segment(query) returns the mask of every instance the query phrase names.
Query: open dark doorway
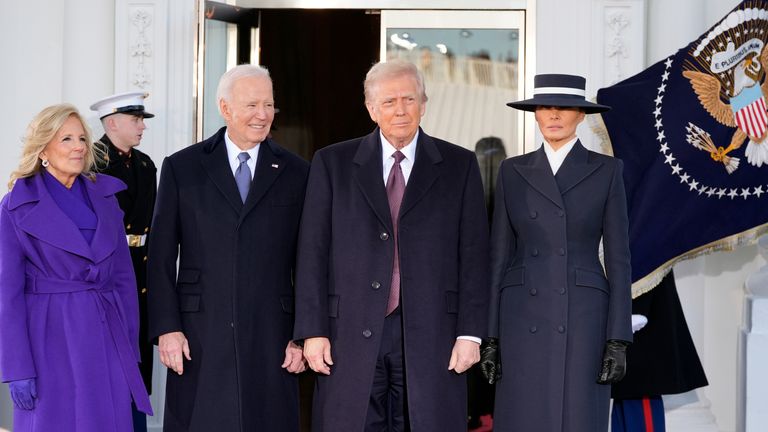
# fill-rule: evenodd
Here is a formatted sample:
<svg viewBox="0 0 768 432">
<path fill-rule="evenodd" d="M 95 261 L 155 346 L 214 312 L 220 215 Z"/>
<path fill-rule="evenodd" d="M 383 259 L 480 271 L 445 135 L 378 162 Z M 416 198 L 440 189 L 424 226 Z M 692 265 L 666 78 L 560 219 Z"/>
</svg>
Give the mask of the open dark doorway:
<svg viewBox="0 0 768 432">
<path fill-rule="evenodd" d="M 333 143 L 370 133 L 374 126 L 365 109 L 362 84 L 366 73 L 372 64 L 379 60 L 380 42 L 380 15 L 362 10 L 261 9 L 260 42 L 260 63 L 269 69 L 274 83 L 276 104 L 280 111 L 276 116 L 273 135 L 279 143 L 309 160 L 316 150 Z"/>
</svg>

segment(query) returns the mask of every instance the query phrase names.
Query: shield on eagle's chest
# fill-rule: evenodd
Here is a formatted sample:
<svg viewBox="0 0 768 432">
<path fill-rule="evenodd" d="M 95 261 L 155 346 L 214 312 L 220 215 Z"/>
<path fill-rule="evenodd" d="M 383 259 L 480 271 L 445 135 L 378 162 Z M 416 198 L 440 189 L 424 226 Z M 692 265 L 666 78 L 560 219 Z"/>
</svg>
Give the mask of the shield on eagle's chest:
<svg viewBox="0 0 768 432">
<path fill-rule="evenodd" d="M 730 99 L 732 109 L 734 113 L 735 122 L 741 130 L 754 139 L 759 139 L 765 134 L 768 129 L 768 115 L 766 112 L 766 103 L 759 83 L 744 89 L 736 96 Z"/>
</svg>

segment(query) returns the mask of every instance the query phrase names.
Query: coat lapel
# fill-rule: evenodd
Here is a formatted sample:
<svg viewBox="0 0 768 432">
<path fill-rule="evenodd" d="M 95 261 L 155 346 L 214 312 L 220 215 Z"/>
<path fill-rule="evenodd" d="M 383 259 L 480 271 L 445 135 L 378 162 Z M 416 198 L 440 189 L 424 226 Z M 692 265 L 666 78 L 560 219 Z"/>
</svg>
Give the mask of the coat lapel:
<svg viewBox="0 0 768 432">
<path fill-rule="evenodd" d="M 58 206 L 50 195 L 45 186 L 42 175 L 40 173 L 25 181 L 17 181 L 13 191 L 14 195 L 13 201 L 10 205 L 11 210 L 23 204 L 35 202 L 32 208 L 18 221 L 19 227 L 31 236 L 62 250 L 93 260 L 93 252 L 74 223 Z M 60 221 L 60 223 L 51 223 L 51 221 Z"/>
<path fill-rule="evenodd" d="M 264 196 L 285 168 L 285 164 L 281 160 L 280 155 L 282 151 L 269 138 L 260 144 L 259 152 L 253 180 L 243 209 L 240 216 L 241 220 L 253 209 Z"/>
<path fill-rule="evenodd" d="M 414 165 L 408 180 L 405 191 L 399 217 L 401 218 L 421 200 L 439 176 L 438 164 L 442 161 L 442 157 L 434 142 L 433 138 L 429 136 L 420 130 Z"/>
<path fill-rule="evenodd" d="M 228 161 L 226 147 L 224 140 L 224 134 L 226 129 L 222 128 L 205 146 L 205 152 L 201 161 L 202 166 L 211 180 L 218 189 L 235 212 L 241 212 L 243 205 L 237 186 Z"/>
<path fill-rule="evenodd" d="M 574 146 L 566 157 L 555 178 L 558 187 L 561 195 L 565 195 L 569 191 L 597 170 L 602 164 L 602 162 L 589 162 L 589 153 L 581 144 L 578 140 Z"/>
<path fill-rule="evenodd" d="M 386 226 L 391 232 L 392 224 L 389 205 L 385 187 L 383 180 L 383 172 L 381 148 L 381 144 L 379 136 L 379 130 L 377 127 L 372 133 L 362 138 L 353 160 L 355 167 L 353 175 L 358 185 L 370 206 L 382 224 Z"/>
<path fill-rule="evenodd" d="M 564 206 L 561 194 L 552 172 L 552 170 L 542 146 L 527 159 L 523 163 L 517 164 L 513 164 L 514 167 L 529 184 L 536 190 L 562 209 Z"/>
<path fill-rule="evenodd" d="M 98 263 L 112 254 L 118 244 L 116 242 L 118 237 L 114 234 L 119 231 L 118 224 L 122 225 L 123 220 L 115 210 L 117 207 L 117 202 L 112 202 L 107 198 L 114 195 L 116 191 L 105 191 L 99 187 L 98 182 L 94 182 L 84 178 L 84 182 L 87 193 L 98 221 L 95 233 L 90 245 L 93 261 Z"/>
</svg>

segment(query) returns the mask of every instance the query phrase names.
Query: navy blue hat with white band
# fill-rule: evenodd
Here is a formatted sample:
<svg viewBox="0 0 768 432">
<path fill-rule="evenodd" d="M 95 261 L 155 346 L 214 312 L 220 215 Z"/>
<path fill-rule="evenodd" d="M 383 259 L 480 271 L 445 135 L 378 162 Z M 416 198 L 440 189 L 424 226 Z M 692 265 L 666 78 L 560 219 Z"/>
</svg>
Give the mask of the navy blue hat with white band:
<svg viewBox="0 0 768 432">
<path fill-rule="evenodd" d="M 507 103 L 508 106 L 518 109 L 528 111 L 535 111 L 537 107 L 541 106 L 568 107 L 580 108 L 587 114 L 604 112 L 610 110 L 609 106 L 597 104 L 590 102 L 585 99 L 585 93 L 586 79 L 580 76 L 561 74 L 539 74 L 534 77 L 534 85 L 533 98 L 514 102 Z"/>
</svg>

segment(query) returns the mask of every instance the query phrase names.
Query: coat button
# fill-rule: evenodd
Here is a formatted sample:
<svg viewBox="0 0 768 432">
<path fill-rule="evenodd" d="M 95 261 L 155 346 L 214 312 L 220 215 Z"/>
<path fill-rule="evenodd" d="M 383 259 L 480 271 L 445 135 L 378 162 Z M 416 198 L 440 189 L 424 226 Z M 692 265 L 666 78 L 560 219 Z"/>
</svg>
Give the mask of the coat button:
<svg viewBox="0 0 768 432">
<path fill-rule="evenodd" d="M 148 233 L 149 229 L 147 226 L 144 230 L 144 233 Z"/>
<path fill-rule="evenodd" d="M 381 232 L 383 233 L 380 233 L 380 239 L 385 241 L 389 239 L 389 234 L 385 232 Z"/>
<path fill-rule="evenodd" d="M 141 290 L 141 294 L 146 294 L 147 292 L 147 288 L 142 288 Z"/>
<path fill-rule="evenodd" d="M 531 211 L 530 214 L 530 218 L 534 219 L 537 218 L 538 214 L 537 211 Z"/>
<path fill-rule="evenodd" d="M 536 248 L 532 249 L 531 254 L 531 255 L 535 257 L 539 255 L 539 251 Z"/>
<path fill-rule="evenodd" d="M 147 260 L 147 256 L 144 256 L 143 259 L 144 262 L 148 261 Z"/>
<path fill-rule="evenodd" d="M 565 213 L 563 210 L 558 210 L 557 213 L 556 213 L 558 217 L 564 217 Z"/>
<path fill-rule="evenodd" d="M 564 333 L 565 331 L 565 327 L 561 325 L 557 327 L 557 329 L 559 333 Z"/>
<path fill-rule="evenodd" d="M 559 254 L 557 255 L 564 256 L 565 254 L 565 249 L 563 248 L 559 248 L 557 253 Z"/>
<path fill-rule="evenodd" d="M 530 288 L 529 294 L 533 296 L 537 295 L 537 290 L 536 288 L 532 288 L 531 290 Z"/>
<path fill-rule="evenodd" d="M 367 329 L 366 329 L 362 331 L 362 333 L 363 337 L 368 338 L 369 338 L 373 335 L 372 334 L 371 330 Z"/>
<path fill-rule="evenodd" d="M 373 281 L 371 285 L 371 286 L 374 290 L 378 290 L 381 286 L 380 282 L 376 281 Z"/>
<path fill-rule="evenodd" d="M 566 288 L 562 287 L 559 289 L 559 293 L 562 295 L 564 295 L 566 292 Z"/>
<path fill-rule="evenodd" d="M 537 331 L 537 327 L 535 326 L 531 326 L 529 329 L 530 333 L 536 333 Z"/>
</svg>

